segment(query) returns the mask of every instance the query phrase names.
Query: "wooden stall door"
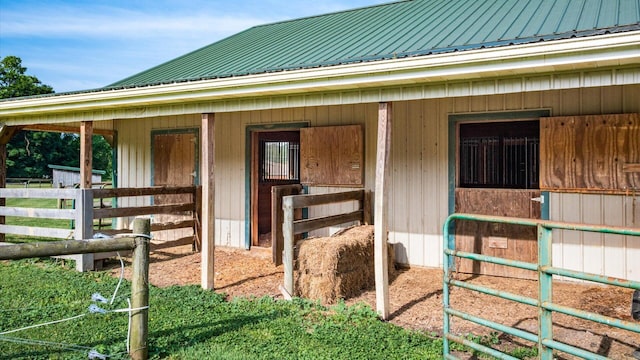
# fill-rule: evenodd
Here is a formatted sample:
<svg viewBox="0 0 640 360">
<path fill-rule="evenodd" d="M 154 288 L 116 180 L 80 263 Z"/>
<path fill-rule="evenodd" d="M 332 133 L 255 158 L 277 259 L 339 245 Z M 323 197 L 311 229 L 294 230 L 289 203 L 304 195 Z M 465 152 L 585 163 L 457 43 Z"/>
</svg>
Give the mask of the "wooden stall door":
<svg viewBox="0 0 640 360">
<path fill-rule="evenodd" d="M 455 191 L 455 211 L 461 213 L 541 219 L 541 193 L 539 189 L 539 169 L 540 159 L 539 142 L 540 132 L 538 119 L 492 122 L 473 122 L 460 124 L 458 144 L 458 187 Z M 469 221 L 456 221 L 457 248 L 463 251 L 527 262 L 537 262 L 537 230 L 533 227 Z M 537 278 L 536 274 L 525 270 L 482 262 L 467 260 L 461 260 L 458 267 L 461 272 L 523 278 Z"/>
<path fill-rule="evenodd" d="M 194 131 L 184 133 L 158 133 L 152 135 L 153 147 L 153 186 L 191 186 L 196 184 L 197 166 L 196 150 L 197 146 L 197 135 Z M 164 230 L 153 234 L 155 240 L 168 241 L 181 240 L 188 241 L 193 239 L 193 231 L 189 229 Z M 154 204 L 160 205 L 190 202 L 190 195 L 184 194 L 182 195 L 159 195 L 154 197 Z M 167 223 L 190 219 L 193 215 L 189 214 L 180 215 L 176 214 L 159 214 L 154 216 L 154 223 Z"/>
<path fill-rule="evenodd" d="M 269 131 L 252 133 L 252 166 L 251 237 L 253 246 L 272 247 L 272 186 L 293 185 L 300 183 L 300 131 L 294 131 Z"/>
<path fill-rule="evenodd" d="M 537 263 L 537 229 L 534 227 L 515 225 L 465 221 L 459 221 L 456 225 L 456 248 L 462 251 L 509 259 Z M 541 190 L 521 189 L 485 189 L 457 188 L 455 194 L 455 212 L 539 219 L 541 218 Z M 463 259 L 458 259 L 458 271 L 465 273 L 480 274 L 531 279 L 537 279 L 537 274 L 530 271 L 482 262 Z"/>
</svg>

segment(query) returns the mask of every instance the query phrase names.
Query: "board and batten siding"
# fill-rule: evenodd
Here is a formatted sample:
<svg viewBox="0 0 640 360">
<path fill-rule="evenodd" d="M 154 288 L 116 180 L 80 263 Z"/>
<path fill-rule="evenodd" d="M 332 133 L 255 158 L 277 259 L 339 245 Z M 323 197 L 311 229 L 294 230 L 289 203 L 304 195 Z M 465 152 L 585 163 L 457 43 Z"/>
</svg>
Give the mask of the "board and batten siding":
<svg viewBox="0 0 640 360">
<path fill-rule="evenodd" d="M 448 160 L 448 115 L 458 114 L 550 109 L 553 116 L 640 112 L 640 85 L 625 85 L 490 95 L 468 96 L 463 90 L 458 97 L 402 101 L 394 102 L 391 162 L 391 190 L 389 196 L 389 240 L 395 244 L 397 262 L 418 266 L 440 267 L 442 263 L 442 225 L 448 215 Z M 375 179 L 375 150 L 377 126 L 377 103 L 317 106 L 217 113 L 216 119 L 216 245 L 244 248 L 245 234 L 245 166 L 246 126 L 261 125 L 308 122 L 309 126 L 364 125 L 365 147 L 365 189 L 372 190 Z M 575 238 L 559 232 L 554 238 L 554 265 L 563 267 L 640 280 L 640 261 L 631 261 L 638 257 L 640 239 L 616 239 L 602 238 L 600 250 L 590 245 L 596 240 L 583 236 Z M 115 121 L 115 127 L 119 132 L 118 170 L 119 174 L 119 186 L 148 186 L 150 182 L 150 134 L 152 129 L 185 128 L 199 126 L 200 114 L 147 119 Z M 616 200 L 609 195 L 599 195 L 602 207 L 585 206 L 579 218 L 583 220 L 596 219 L 604 223 L 614 225 L 619 223 L 610 218 L 623 214 L 628 217 L 628 199 Z M 550 200 L 551 219 L 567 221 L 574 217 L 576 206 L 588 204 L 594 195 L 566 194 L 553 193 Z M 323 193 L 352 189 L 329 187 L 311 187 L 309 193 Z M 324 215 L 332 209 L 310 209 L 309 217 Z M 597 265 L 611 264 L 619 259 L 627 259 L 623 269 L 616 265 Z M 342 204 L 345 209 L 353 204 Z"/>
<path fill-rule="evenodd" d="M 152 130 L 161 130 L 195 128 L 200 127 L 200 114 L 173 116 L 165 116 L 156 118 L 119 120 L 114 121 L 114 128 L 117 132 L 118 139 L 117 144 L 117 188 L 139 188 L 152 186 L 152 159 L 151 134 Z M 147 206 L 151 204 L 151 197 L 127 197 L 118 199 L 118 207 L 141 206 Z M 134 219 L 124 219 L 120 218 L 117 222 L 117 228 L 129 228 L 129 222 Z"/>
<path fill-rule="evenodd" d="M 583 271 L 620 278 L 638 280 L 640 276 L 640 238 L 636 237 L 560 230 L 554 230 L 553 238 L 562 240 L 555 244 L 553 251 L 553 263 L 572 270 Z M 554 220 L 589 224 L 634 227 L 640 227 L 640 191 L 634 195 L 569 194 L 550 193 L 550 217 Z"/>
<path fill-rule="evenodd" d="M 364 137 L 365 153 L 365 187 L 371 191 L 374 182 L 375 168 L 371 162 L 375 157 L 375 146 L 377 118 L 377 104 L 356 104 L 351 105 L 320 107 L 311 107 L 220 113 L 216 115 L 216 217 L 218 222 L 216 230 L 216 244 L 244 248 L 246 232 L 245 223 L 245 202 L 249 194 L 245 194 L 245 182 L 247 171 L 245 163 L 246 135 L 246 127 L 264 125 L 266 131 L 270 125 L 307 122 L 309 126 L 332 126 L 362 124 L 365 129 Z M 309 217 L 317 217 L 324 216 L 336 211 L 347 211 L 353 208 L 355 204 L 346 203 L 338 205 L 336 210 L 326 206 L 313 207 L 308 210 Z M 350 190 L 355 188 L 338 187 L 308 187 L 308 193 L 316 194 Z M 322 231 L 312 232 L 314 236 L 327 235 L 337 229 L 333 228 Z M 373 128 L 374 132 L 367 130 Z"/>
<path fill-rule="evenodd" d="M 553 116 L 628 113 L 640 112 L 640 85 L 625 86 L 603 87 L 496 95 L 420 100 L 394 103 L 394 121 L 391 163 L 391 178 L 389 239 L 395 244 L 397 261 L 417 266 L 439 267 L 442 263 L 442 225 L 448 214 L 448 115 L 454 114 L 550 109 Z M 640 238 L 630 237 L 579 235 L 554 232 L 554 265 L 577 270 L 636 280 L 640 279 Z M 552 193 L 550 200 L 550 220 L 579 222 L 640 227 L 639 210 L 640 192 L 626 196 Z"/>
</svg>

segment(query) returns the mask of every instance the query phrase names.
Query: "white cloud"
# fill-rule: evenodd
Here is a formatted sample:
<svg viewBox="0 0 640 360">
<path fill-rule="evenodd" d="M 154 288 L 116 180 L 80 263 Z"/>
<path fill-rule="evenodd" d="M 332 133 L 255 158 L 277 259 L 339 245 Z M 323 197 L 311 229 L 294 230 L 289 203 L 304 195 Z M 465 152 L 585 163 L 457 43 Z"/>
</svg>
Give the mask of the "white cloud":
<svg viewBox="0 0 640 360">
<path fill-rule="evenodd" d="M 201 14 L 154 14 L 118 9 L 108 9 L 105 13 L 97 9 L 89 13 L 83 9 L 72 9 L 68 11 L 39 12 L 26 15 L 16 11 L 10 11 L 3 15 L 1 30 L 3 37 L 71 37 L 123 39 L 154 37 L 155 38 L 193 36 L 189 34 L 230 34 L 235 33 L 255 25 L 272 21 L 272 19 L 260 18 L 246 15 L 240 16 Z"/>
<path fill-rule="evenodd" d="M 24 66 L 28 66 L 28 71 L 59 92 L 100 87 L 104 86 L 256 25 L 380 3 L 388 0 L 322 0 L 318 1 L 298 0 L 119 0 L 24 0 L 12 2 L 3 1 L 0 13 L 0 56 L 11 54 L 22 57 Z"/>
</svg>

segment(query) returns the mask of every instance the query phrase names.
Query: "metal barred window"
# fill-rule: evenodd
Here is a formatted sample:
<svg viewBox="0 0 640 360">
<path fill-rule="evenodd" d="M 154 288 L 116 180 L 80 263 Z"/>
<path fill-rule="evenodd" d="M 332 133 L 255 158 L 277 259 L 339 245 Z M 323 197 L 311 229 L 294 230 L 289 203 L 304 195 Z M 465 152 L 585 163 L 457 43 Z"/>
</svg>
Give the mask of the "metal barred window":
<svg viewBox="0 0 640 360">
<path fill-rule="evenodd" d="M 539 187 L 539 139 L 537 122 L 509 122 L 503 123 L 461 124 L 459 146 L 459 187 L 466 187 L 508 188 L 521 189 L 534 189 Z"/>
<path fill-rule="evenodd" d="M 260 144 L 261 148 L 261 155 L 260 164 L 262 164 L 260 171 L 260 182 L 291 181 L 298 181 L 300 177 L 300 144 L 295 142 L 285 141 L 277 141 L 261 140 Z"/>
</svg>

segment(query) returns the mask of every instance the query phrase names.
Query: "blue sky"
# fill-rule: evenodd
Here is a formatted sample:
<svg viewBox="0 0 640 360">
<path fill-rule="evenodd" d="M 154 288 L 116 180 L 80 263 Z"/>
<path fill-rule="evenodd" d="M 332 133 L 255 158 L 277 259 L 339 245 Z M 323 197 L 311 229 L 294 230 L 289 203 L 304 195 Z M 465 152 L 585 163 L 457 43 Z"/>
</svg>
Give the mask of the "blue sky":
<svg viewBox="0 0 640 360">
<path fill-rule="evenodd" d="M 71 1 L 43 0 L 0 0 L 0 57 L 14 55 L 20 57 L 29 75 L 34 75 L 57 92 L 91 89 L 107 85 L 238 32 L 255 25 L 384 3 L 391 0 L 165 0 L 91 0 Z"/>
</svg>

